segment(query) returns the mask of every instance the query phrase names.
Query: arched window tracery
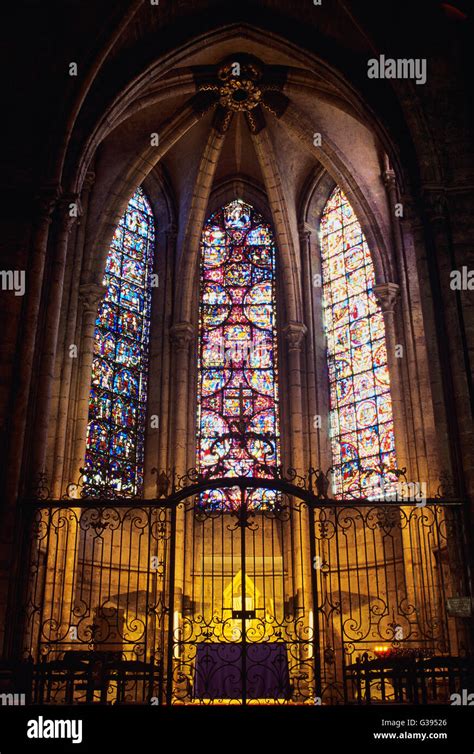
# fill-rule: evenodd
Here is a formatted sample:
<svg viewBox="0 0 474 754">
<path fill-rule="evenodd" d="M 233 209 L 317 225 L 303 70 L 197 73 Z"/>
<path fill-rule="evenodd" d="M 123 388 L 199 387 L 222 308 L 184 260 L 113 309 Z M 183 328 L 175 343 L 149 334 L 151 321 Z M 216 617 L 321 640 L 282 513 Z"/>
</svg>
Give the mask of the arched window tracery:
<svg viewBox="0 0 474 754">
<path fill-rule="evenodd" d="M 200 269 L 200 308 L 199 327 L 197 459 L 198 467 L 212 476 L 245 476 L 268 477 L 271 473 L 265 468 L 279 465 L 280 453 L 277 340 L 276 335 L 275 264 L 275 247 L 270 227 L 252 207 L 239 199 L 227 204 L 211 216 L 205 224 L 202 235 Z M 240 504 L 240 491 L 233 488 L 227 491 L 209 491 L 205 496 L 206 504 L 220 508 L 237 508 Z M 274 504 L 276 492 L 258 488 L 252 492 L 247 503 L 251 507 L 265 507 Z"/>
<path fill-rule="evenodd" d="M 337 497 L 352 497 L 378 495 L 383 487 L 395 479 L 383 471 L 396 468 L 393 420 L 383 314 L 374 294 L 375 275 L 370 250 L 357 217 L 345 194 L 338 186 L 330 195 L 322 214 L 320 232 L 322 267 L 324 328 L 326 333 L 330 396 L 330 428 L 333 465 L 333 490 Z"/>
<path fill-rule="evenodd" d="M 142 493 L 150 327 L 151 287 L 155 234 L 153 212 L 143 190 L 140 186 L 132 197 L 116 229 L 107 257 L 104 279 L 105 293 L 96 318 L 86 453 L 86 485 L 94 490 L 113 489 L 122 494 L 138 495 Z"/>
</svg>

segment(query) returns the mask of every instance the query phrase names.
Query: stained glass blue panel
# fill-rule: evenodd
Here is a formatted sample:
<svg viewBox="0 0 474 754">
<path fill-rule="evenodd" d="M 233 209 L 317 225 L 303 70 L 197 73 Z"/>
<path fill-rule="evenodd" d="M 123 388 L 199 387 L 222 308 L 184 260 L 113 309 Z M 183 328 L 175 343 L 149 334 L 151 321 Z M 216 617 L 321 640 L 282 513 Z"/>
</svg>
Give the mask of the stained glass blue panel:
<svg viewBox="0 0 474 754">
<path fill-rule="evenodd" d="M 99 309 L 95 327 L 95 343 L 92 371 L 86 456 L 86 487 L 98 492 L 102 489 L 113 489 L 121 494 L 138 495 L 142 493 L 143 475 L 146 395 L 151 297 L 151 280 L 155 235 L 153 215 L 149 201 L 140 186 L 133 196 L 115 232 L 107 257 L 104 279 L 104 297 Z"/>
</svg>

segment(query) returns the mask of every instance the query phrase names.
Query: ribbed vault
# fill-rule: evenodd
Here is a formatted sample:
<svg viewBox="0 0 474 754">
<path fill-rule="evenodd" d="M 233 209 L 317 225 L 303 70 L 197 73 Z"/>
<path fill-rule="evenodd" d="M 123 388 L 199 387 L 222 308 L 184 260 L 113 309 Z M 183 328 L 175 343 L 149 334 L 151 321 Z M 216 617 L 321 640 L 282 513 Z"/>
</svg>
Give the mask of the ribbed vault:
<svg viewBox="0 0 474 754">
<path fill-rule="evenodd" d="M 380 282 L 393 277 L 389 245 L 390 226 L 380 174 L 380 154 L 383 146 L 364 120 L 363 107 L 346 84 L 324 65 L 314 72 L 300 66 L 298 57 L 294 57 L 295 66 L 288 65 L 288 53 L 280 55 L 285 64 L 272 63 L 240 49 L 248 47 L 264 52 L 255 28 L 245 41 L 225 29 L 207 49 L 206 60 L 215 60 L 219 51 L 234 51 L 214 63 L 198 64 L 204 53 L 190 50 L 188 62 L 181 57 L 182 66 L 165 70 L 157 64 L 128 88 L 95 131 L 93 141 L 101 140 L 99 164 L 109 166 L 102 191 L 93 196 L 90 209 L 97 219 L 91 245 L 96 250 L 94 281 L 98 283 L 111 236 L 133 190 L 159 163 L 179 198 L 178 214 L 177 268 L 180 284 L 174 322 L 191 321 L 200 231 L 213 194 L 219 186 L 239 179 L 241 188 L 253 187 L 265 197 L 278 245 L 287 321 L 302 321 L 301 269 L 297 249 L 299 242 L 296 203 L 311 175 L 321 166 L 349 195 L 375 252 L 375 264 Z M 348 126 L 353 136 L 347 139 Z"/>
</svg>

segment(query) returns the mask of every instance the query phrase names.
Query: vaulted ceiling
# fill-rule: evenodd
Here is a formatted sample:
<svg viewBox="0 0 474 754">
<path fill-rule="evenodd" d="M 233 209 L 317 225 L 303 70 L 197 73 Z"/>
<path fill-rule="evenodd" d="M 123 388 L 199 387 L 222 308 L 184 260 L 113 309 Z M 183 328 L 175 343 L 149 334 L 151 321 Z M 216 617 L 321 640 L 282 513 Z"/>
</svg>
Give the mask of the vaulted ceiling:
<svg viewBox="0 0 474 754">
<path fill-rule="evenodd" d="M 314 100 L 310 101 L 304 78 L 310 75 L 319 100 L 366 122 L 368 112 L 362 112 L 357 102 L 365 101 L 380 130 L 387 129 L 401 148 L 410 149 L 410 138 L 403 123 L 403 106 L 414 120 L 421 100 L 427 108 L 438 108 L 445 62 L 438 62 L 441 40 L 452 49 L 443 56 L 462 68 L 455 36 L 462 23 L 447 13 L 446 4 L 421 0 L 402 13 L 398 0 L 375 3 L 358 0 L 336 0 L 316 6 L 312 1 L 289 3 L 285 0 L 242 0 L 237 4 L 222 0 L 176 0 L 154 4 L 140 0 L 94 0 L 52 0 L 48 4 L 27 0 L 9 8 L 9 22 L 4 29 L 21 29 L 21 35 L 6 34 L 4 52 L 18 74 L 17 80 L 36 81 L 25 100 L 15 99 L 24 106 L 23 117 L 12 117 L 12 141 L 16 144 L 14 169 L 16 178 L 22 177 L 24 193 L 34 196 L 36 183 L 56 181 L 74 191 L 81 154 L 92 132 L 106 123 L 88 161 L 107 134 L 113 140 L 111 130 L 119 128 L 117 106 L 128 123 L 116 136 L 124 151 L 133 150 L 133 134 L 151 119 L 157 127 L 194 92 L 194 70 L 216 65 L 228 56 L 247 52 L 255 55 L 269 66 L 285 66 L 290 72 L 287 80 L 292 84 L 291 101 L 319 116 Z M 367 57 L 396 49 L 405 54 L 411 48 L 430 56 L 432 76 L 438 77 L 437 93 L 417 86 L 415 106 L 408 87 L 388 82 L 375 86 L 367 78 Z M 234 170 L 229 152 L 238 160 L 240 138 L 246 138 L 234 123 L 215 180 Z M 461 114 L 445 112 L 452 140 L 456 138 L 456 118 Z M 72 60 L 78 63 L 78 77 L 69 77 L 67 67 Z M 175 171 L 171 151 L 165 163 L 171 175 Z M 2 177 L 7 188 L 10 176 L 8 161 Z M 433 180 L 438 180 L 436 162 L 432 161 Z M 335 112 L 326 110 L 333 127 Z M 463 11 L 464 0 L 456 0 L 455 5 Z M 249 173 L 249 166 L 241 163 L 241 171 Z M 28 24 L 21 22 L 27 12 Z M 429 24 L 430 34 L 423 33 Z"/>
<path fill-rule="evenodd" d="M 279 64 L 267 63 L 267 57 L 275 61 L 275 49 L 268 55 L 260 35 L 253 30 L 237 27 L 226 32 L 233 44 L 218 45 L 219 53 L 233 48 L 233 53 L 214 64 L 215 51 L 202 50 L 192 56 L 193 65 L 150 73 L 139 89 L 110 111 L 98 131 L 96 144 L 98 165 L 107 167 L 110 185 L 121 179 L 124 169 L 150 142 L 150 136 L 155 133 L 160 138 L 159 162 L 167 175 L 180 204 L 192 192 L 212 130 L 221 135 L 218 151 L 211 160 L 213 173 L 210 191 L 229 180 L 241 178 L 258 188 L 265 189 L 265 177 L 262 171 L 262 157 L 255 148 L 262 132 L 272 150 L 276 168 L 293 203 L 299 198 L 320 160 L 326 167 L 346 165 L 363 187 L 364 177 L 368 186 L 379 172 L 383 134 L 362 108 L 358 99 L 346 84 L 337 80 L 334 72 L 317 70 L 281 63 L 288 58 L 283 48 Z M 180 120 L 187 112 L 196 116 L 190 124 Z M 232 75 L 232 64 L 241 67 L 237 75 Z"/>
</svg>

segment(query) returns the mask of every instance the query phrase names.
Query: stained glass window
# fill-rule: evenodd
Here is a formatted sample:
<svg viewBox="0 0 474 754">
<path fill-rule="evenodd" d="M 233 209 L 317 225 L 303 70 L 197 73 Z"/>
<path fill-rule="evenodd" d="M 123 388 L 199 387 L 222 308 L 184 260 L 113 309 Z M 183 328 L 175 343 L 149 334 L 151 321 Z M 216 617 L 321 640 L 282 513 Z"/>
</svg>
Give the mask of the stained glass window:
<svg viewBox="0 0 474 754">
<path fill-rule="evenodd" d="M 330 391 L 330 426 L 334 474 L 334 493 L 339 497 L 376 496 L 385 484 L 390 486 L 395 477 L 383 470 L 396 469 L 392 407 L 383 315 L 373 292 L 375 280 L 373 263 L 368 245 L 353 209 L 341 189 L 336 188 L 327 202 L 321 221 L 321 236 L 324 324 L 326 333 Z M 372 473 L 369 469 L 378 469 L 380 473 Z"/>
<path fill-rule="evenodd" d="M 201 245 L 198 404 L 198 467 L 212 476 L 242 476 L 271 477 L 270 469 L 279 463 L 279 440 L 275 285 L 275 248 L 270 227 L 252 207 L 240 200 L 234 200 L 212 215 L 204 226 Z M 205 504 L 219 508 L 237 508 L 240 503 L 240 491 L 233 489 L 207 492 Z M 258 489 L 248 493 L 247 506 L 256 508 L 272 506 L 276 499 L 274 491 Z"/>
<path fill-rule="evenodd" d="M 142 491 L 143 475 L 144 441 L 151 298 L 151 281 L 154 245 L 154 223 L 151 207 L 142 189 L 138 187 L 117 227 L 108 253 L 104 278 L 105 293 L 96 319 L 86 456 L 86 483 L 93 489 L 112 488 L 123 494 L 139 495 Z"/>
</svg>

